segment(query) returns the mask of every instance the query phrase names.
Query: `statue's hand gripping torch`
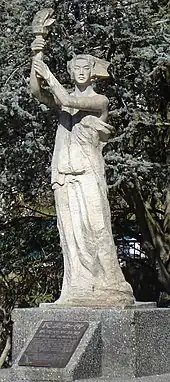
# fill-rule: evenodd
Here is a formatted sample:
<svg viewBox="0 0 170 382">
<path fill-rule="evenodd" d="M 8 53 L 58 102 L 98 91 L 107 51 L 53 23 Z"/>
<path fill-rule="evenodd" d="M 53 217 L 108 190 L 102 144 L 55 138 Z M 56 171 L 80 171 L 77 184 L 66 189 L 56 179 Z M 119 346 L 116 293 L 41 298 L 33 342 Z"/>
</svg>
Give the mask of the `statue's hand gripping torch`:
<svg viewBox="0 0 170 382">
<path fill-rule="evenodd" d="M 36 36 L 35 39 L 31 45 L 31 48 L 33 52 L 33 60 L 36 58 L 43 60 L 43 51 L 45 44 L 45 39 L 44 39 L 47 35 L 49 30 L 49 26 L 51 26 L 55 20 L 52 16 L 54 12 L 52 8 L 44 8 L 44 9 L 37 12 L 34 17 L 32 24 L 32 30 L 34 35 Z M 37 86 L 37 78 L 40 77 L 35 71 L 33 67 L 32 66 L 31 75 L 33 88 L 35 85 L 35 89 Z"/>
</svg>

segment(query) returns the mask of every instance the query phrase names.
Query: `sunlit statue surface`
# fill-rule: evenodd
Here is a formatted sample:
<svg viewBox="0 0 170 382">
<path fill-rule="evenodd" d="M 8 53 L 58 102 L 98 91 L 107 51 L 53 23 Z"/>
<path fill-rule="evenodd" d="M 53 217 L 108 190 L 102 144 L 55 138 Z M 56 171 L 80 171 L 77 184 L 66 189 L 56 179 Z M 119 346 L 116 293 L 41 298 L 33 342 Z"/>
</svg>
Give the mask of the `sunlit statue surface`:
<svg viewBox="0 0 170 382">
<path fill-rule="evenodd" d="M 125 280 L 118 262 L 111 227 L 110 209 L 107 197 L 107 190 L 102 153 L 103 146 L 108 139 L 111 126 L 106 123 L 108 104 L 106 96 L 97 94 L 93 88 L 92 79 L 108 77 L 107 68 L 109 64 L 90 55 L 77 55 L 68 64 L 68 71 L 75 84 L 75 91 L 70 95 L 51 72 L 40 56 L 36 54 L 33 59 L 30 83 L 32 93 L 38 98 L 40 102 L 55 107 L 59 115 L 59 123 L 57 131 L 52 161 L 52 186 L 54 190 L 57 220 L 64 260 L 64 275 L 61 295 L 57 303 L 69 306 L 112 306 L 119 305 L 124 306 L 133 302 L 133 295 L 131 287 Z M 43 49 L 45 42 L 40 35 L 32 44 L 33 53 L 39 52 Z M 46 81 L 49 87 L 49 93 L 41 88 L 42 79 Z"/>
</svg>

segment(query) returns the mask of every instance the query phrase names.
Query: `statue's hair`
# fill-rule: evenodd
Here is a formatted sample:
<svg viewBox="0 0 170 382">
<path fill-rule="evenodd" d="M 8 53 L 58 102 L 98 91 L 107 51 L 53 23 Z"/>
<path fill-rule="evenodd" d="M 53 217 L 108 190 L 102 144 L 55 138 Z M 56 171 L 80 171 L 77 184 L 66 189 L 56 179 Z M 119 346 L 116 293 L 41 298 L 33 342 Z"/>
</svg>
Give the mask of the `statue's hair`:
<svg viewBox="0 0 170 382">
<path fill-rule="evenodd" d="M 74 79 L 74 77 L 73 73 L 75 64 L 78 59 L 83 59 L 87 60 L 88 63 L 91 69 L 91 77 L 93 77 L 93 73 L 96 62 L 95 64 L 95 60 L 93 56 L 86 54 L 80 54 L 75 56 L 74 56 L 71 61 L 70 60 L 67 64 L 67 70 L 70 75 L 71 79 Z"/>
</svg>

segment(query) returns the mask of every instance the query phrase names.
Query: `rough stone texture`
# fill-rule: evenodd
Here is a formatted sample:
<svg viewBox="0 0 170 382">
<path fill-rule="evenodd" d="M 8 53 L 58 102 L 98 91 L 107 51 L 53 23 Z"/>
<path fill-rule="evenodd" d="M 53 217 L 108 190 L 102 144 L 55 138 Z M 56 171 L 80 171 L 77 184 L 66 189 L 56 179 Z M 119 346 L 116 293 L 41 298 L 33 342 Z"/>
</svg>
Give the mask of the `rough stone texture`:
<svg viewBox="0 0 170 382">
<path fill-rule="evenodd" d="M 170 363 L 169 359 L 170 355 L 170 310 L 166 309 L 157 309 L 150 311 L 136 311 L 134 316 L 137 347 L 136 348 L 136 376 L 148 375 L 157 374 L 170 373 Z"/>
<path fill-rule="evenodd" d="M 135 301 L 133 302 L 135 303 L 127 305 L 123 308 L 128 309 L 133 309 L 131 310 L 138 309 L 152 309 L 157 307 L 157 306 L 156 302 L 143 302 Z M 66 310 L 68 306 L 66 305 L 61 304 L 61 305 L 58 303 L 41 303 L 40 306 L 40 308 L 47 309 L 51 308 L 49 309 L 63 308 L 61 309 L 66 308 Z M 91 308 L 98 308 L 98 305 L 97 307 L 95 303 L 94 306 Z M 118 309 L 121 307 L 114 307 L 115 309 L 118 308 Z M 99 308 L 103 308 L 101 305 Z M 113 308 L 113 305 L 112 307 L 109 308 Z M 107 306 L 106 310 L 108 308 Z"/>
<path fill-rule="evenodd" d="M 102 370 L 102 344 L 101 327 L 101 323 L 96 323 L 94 322 L 92 327 L 92 323 L 90 323 L 90 328 L 88 328 L 77 349 L 77 350 L 70 360 L 68 365 L 73 371 L 73 380 L 79 379 L 83 379 L 97 376 L 101 376 Z"/>
<path fill-rule="evenodd" d="M 135 363 L 134 354 L 134 327 L 133 322 L 134 314 L 133 310 L 109 309 L 74 308 L 64 309 L 58 309 L 56 304 L 54 309 L 45 309 L 41 308 L 37 309 L 18 309 L 14 311 L 13 316 L 14 324 L 13 333 L 14 337 L 13 342 L 13 360 L 17 360 L 16 359 L 24 346 L 31 337 L 34 332 L 36 331 L 37 327 L 42 320 L 61 320 L 70 321 L 76 320 L 79 321 L 100 321 L 102 325 L 102 340 L 103 344 L 102 357 L 102 371 L 103 375 L 120 376 L 124 375 L 126 367 L 126 375 L 133 376 L 134 374 Z"/>
<path fill-rule="evenodd" d="M 103 313 L 102 321 L 103 323 L 102 327 L 103 349 L 102 375 L 107 377 L 114 376 L 131 376 L 135 375 L 135 338 L 133 318 L 135 312 L 127 310 L 123 311 L 118 311 L 110 312 Z"/>
<path fill-rule="evenodd" d="M 134 304 L 129 304 L 131 305 L 127 306 L 128 309 L 131 308 L 134 310 L 135 309 L 144 309 L 144 310 L 148 309 L 152 309 L 157 308 L 157 306 L 156 302 L 145 302 L 135 301 Z"/>
<path fill-rule="evenodd" d="M 170 320 L 170 310 L 166 309 L 124 309 L 103 309 L 81 308 L 59 308 L 55 303 L 53 308 L 47 306 L 36 309 L 16 309 L 13 313 L 14 326 L 13 335 L 13 358 L 16 366 L 16 361 L 23 347 L 32 336 L 40 322 L 43 320 L 53 320 L 78 321 L 101 322 L 102 351 L 102 355 L 99 356 L 98 375 L 100 375 L 100 366 L 103 380 L 114 380 L 114 378 L 121 378 L 127 380 L 136 376 L 142 376 L 155 374 L 170 373 L 169 353 L 170 355 L 170 334 L 169 330 Z M 93 346 L 91 342 L 89 350 L 86 351 L 86 359 L 91 359 Z M 73 377 L 78 380 L 82 379 L 81 370 L 81 366 Z M 94 342 L 94 349 L 100 350 L 100 346 Z M 92 370 L 93 366 L 89 368 L 89 363 L 87 360 L 86 368 Z M 45 373 L 49 373 L 48 369 Z M 97 365 L 94 369 L 97 370 Z M 53 369 L 50 369 L 51 374 Z"/>
<path fill-rule="evenodd" d="M 165 375 L 161 375 L 137 378 L 105 378 L 97 378 L 87 379 L 77 380 L 74 382 L 169 382 L 170 380 L 170 374 L 163 374 Z M 9 370 L 4 370 L 0 371 L 0 381 L 3 382 L 30 382 L 30 380 L 23 376 L 19 377 L 17 370 L 13 370 L 11 369 Z M 41 379 L 42 382 L 56 382 L 53 378 L 52 380 L 46 379 Z M 32 379 L 31 382 L 37 382 L 37 379 Z M 67 380 L 64 382 L 68 382 Z"/>
<path fill-rule="evenodd" d="M 86 379 L 77 381 L 74 382 L 169 382 L 170 380 L 170 374 L 165 374 L 163 375 L 153 376 L 137 378 L 130 378 L 132 379 L 126 378 L 121 378 L 106 379 L 108 378 L 102 379 L 104 378 L 85 380 Z"/>
</svg>

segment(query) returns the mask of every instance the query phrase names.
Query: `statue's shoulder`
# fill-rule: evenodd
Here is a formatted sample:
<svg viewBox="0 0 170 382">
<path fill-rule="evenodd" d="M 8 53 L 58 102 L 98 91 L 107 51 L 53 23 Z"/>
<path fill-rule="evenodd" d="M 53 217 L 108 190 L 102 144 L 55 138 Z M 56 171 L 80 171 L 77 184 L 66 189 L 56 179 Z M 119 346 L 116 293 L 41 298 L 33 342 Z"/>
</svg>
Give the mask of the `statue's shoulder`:
<svg viewBox="0 0 170 382">
<path fill-rule="evenodd" d="M 99 102 L 103 105 L 102 109 L 104 110 L 108 108 L 109 100 L 105 95 L 99 94 L 95 92 L 94 91 L 94 95 L 96 98 L 96 103 L 97 101 Z"/>
<path fill-rule="evenodd" d="M 109 102 L 108 98 L 104 95 L 96 92 L 93 90 L 93 96 L 100 97 L 98 98 L 102 99 L 106 101 L 107 100 Z"/>
</svg>

